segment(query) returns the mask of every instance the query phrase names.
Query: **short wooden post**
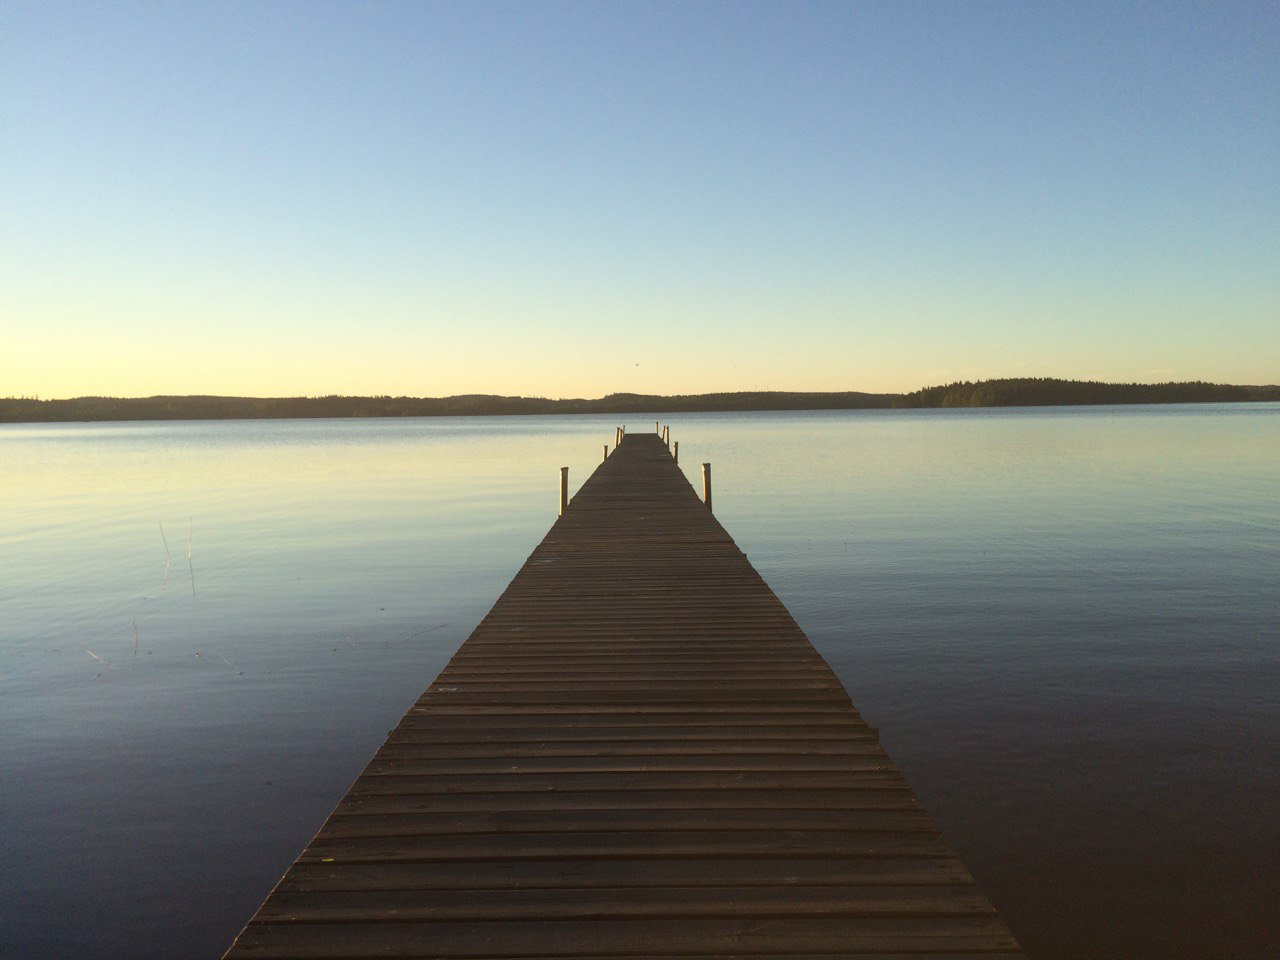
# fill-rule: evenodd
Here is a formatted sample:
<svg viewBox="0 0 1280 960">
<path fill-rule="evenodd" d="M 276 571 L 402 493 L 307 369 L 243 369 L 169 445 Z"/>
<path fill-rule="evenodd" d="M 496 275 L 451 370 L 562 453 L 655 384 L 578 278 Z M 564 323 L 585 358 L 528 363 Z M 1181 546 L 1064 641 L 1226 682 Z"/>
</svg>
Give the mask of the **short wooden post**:
<svg viewBox="0 0 1280 960">
<path fill-rule="evenodd" d="M 660 433 L 661 431 L 660 430 L 659 421 L 655 421 L 655 433 Z"/>
<path fill-rule="evenodd" d="M 674 441 L 674 446 L 673 457 L 675 462 L 678 463 L 678 448 L 679 446 L 678 441 Z"/>
<path fill-rule="evenodd" d="M 670 445 L 669 429 L 669 425 L 664 425 L 662 431 L 662 438 L 664 443 L 669 447 Z"/>
<path fill-rule="evenodd" d="M 622 434 L 622 429 L 620 426 L 615 428 L 615 447 L 621 442 Z"/>
<path fill-rule="evenodd" d="M 704 495 L 704 502 L 708 509 L 712 510 L 712 494 L 711 467 L 711 463 L 703 463 L 702 468 Z"/>
<path fill-rule="evenodd" d="M 567 508 L 568 502 L 568 477 L 569 467 L 565 466 L 560 468 L 560 502 L 559 511 L 560 515 L 564 514 Z"/>
<path fill-rule="evenodd" d="M 608 444 L 603 444 L 603 451 L 602 462 L 608 459 L 609 453 L 609 448 Z"/>
</svg>

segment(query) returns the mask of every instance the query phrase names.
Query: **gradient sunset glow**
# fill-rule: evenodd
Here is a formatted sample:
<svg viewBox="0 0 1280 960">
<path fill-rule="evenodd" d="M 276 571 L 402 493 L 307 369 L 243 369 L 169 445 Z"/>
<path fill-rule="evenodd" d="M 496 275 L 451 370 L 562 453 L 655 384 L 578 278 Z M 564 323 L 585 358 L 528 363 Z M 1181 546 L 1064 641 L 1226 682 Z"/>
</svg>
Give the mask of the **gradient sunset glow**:
<svg viewBox="0 0 1280 960">
<path fill-rule="evenodd" d="M 1280 18 L 1271 4 L 738 3 L 12 4 L 0 8 L 0 210 L 1 395 L 443 395 L 479 392 L 553 397 L 741 390 L 902 391 L 958 379 L 1039 376 L 1120 381 L 1280 381 Z"/>
</svg>

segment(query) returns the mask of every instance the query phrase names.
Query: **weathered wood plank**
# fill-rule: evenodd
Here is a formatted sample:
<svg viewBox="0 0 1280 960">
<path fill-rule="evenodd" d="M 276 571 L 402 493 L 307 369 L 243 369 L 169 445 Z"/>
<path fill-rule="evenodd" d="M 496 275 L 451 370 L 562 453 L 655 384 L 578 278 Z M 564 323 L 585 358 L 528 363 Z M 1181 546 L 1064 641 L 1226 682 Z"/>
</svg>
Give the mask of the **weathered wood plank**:
<svg viewBox="0 0 1280 960">
<path fill-rule="evenodd" d="M 857 739 L 876 736 L 873 730 L 845 715 L 825 716 L 808 721 L 784 717 L 758 718 L 754 720 L 736 721 L 732 718 L 707 719 L 703 722 L 673 722 L 668 718 L 576 718 L 571 715 L 544 718 L 535 723 L 523 722 L 517 725 L 511 720 L 500 717 L 478 716 L 458 718 L 436 715 L 407 714 L 395 728 L 398 737 L 434 737 L 451 743 L 502 742 L 533 742 L 567 740 L 575 742 L 612 741 L 633 737 L 639 740 L 679 740 L 684 738 L 729 741 L 740 739 L 811 741 Z"/>
<path fill-rule="evenodd" d="M 384 794 L 349 794 L 340 802 L 333 815 L 364 813 L 479 813 L 501 811 L 540 812 L 639 810 L 678 811 L 775 811 L 820 810 L 830 823 L 839 818 L 839 812 L 867 809 L 924 809 L 904 783 L 896 787 L 855 790 L 736 790 L 732 789 L 648 791 L 615 790 L 484 793 Z"/>
<path fill-rule="evenodd" d="M 599 790 L 626 790 L 635 792 L 681 790 L 831 790 L 883 789 L 887 786 L 907 786 L 899 770 L 887 766 L 881 769 L 850 773 L 781 772 L 669 771 L 622 773 L 556 774 L 536 773 L 449 775 L 424 776 L 367 773 L 360 776 L 351 789 L 352 796 L 367 793 L 490 793 L 535 791 L 564 792 Z"/>
<path fill-rule="evenodd" d="M 644 678 L 614 674 L 606 676 L 584 677 L 566 677 L 555 679 L 526 678 L 522 679 L 461 677 L 454 675 L 444 677 L 430 688 L 429 693 L 464 693 L 469 695 L 516 694 L 537 698 L 546 693 L 581 695 L 586 694 L 695 694 L 700 697 L 705 693 L 710 676 L 683 676 L 659 678 Z M 806 700 L 811 692 L 823 692 L 841 689 L 835 677 L 746 677 L 724 675 L 716 677 L 716 688 L 727 693 L 769 696 L 776 699 L 780 693 Z"/>
<path fill-rule="evenodd" d="M 586 952 L 603 956 L 631 956 L 636 948 L 675 957 L 720 952 L 736 957 L 768 951 L 856 956 L 859 952 L 948 951 L 1014 952 L 1018 944 L 997 918 L 929 917 L 878 918 L 677 918 L 575 921 L 569 920 L 364 923 L 350 924 L 323 923 L 307 924 L 250 923 L 237 945 L 243 956 L 282 958 L 347 958 L 373 955 L 392 958 L 455 957 L 477 958 L 578 956 Z M 377 943 L 376 955 L 368 947 Z"/>
<path fill-rule="evenodd" d="M 747 754 L 709 753 L 678 755 L 629 756 L 595 755 L 565 757 L 551 756 L 460 758 L 439 757 L 430 750 L 404 746 L 380 751 L 366 769 L 368 773 L 377 775 L 550 774 L 657 772 L 690 770 L 735 772 L 754 771 L 829 771 L 849 772 L 884 769 L 890 762 L 878 745 L 860 753 L 830 754 L 807 753 L 752 755 Z"/>
<path fill-rule="evenodd" d="M 513 726 L 499 718 L 450 721 L 447 717 L 406 717 L 394 730 L 396 743 L 433 743 L 457 746 L 493 744 L 498 745 L 519 744 L 533 748 L 558 744 L 600 744 L 602 749 L 622 743 L 658 748 L 683 743 L 731 746 L 758 744 L 763 751 L 789 746 L 802 748 L 807 743 L 827 747 L 876 741 L 878 735 L 869 728 L 840 722 L 820 724 L 779 723 L 766 726 L 758 724 L 682 724 L 618 722 L 550 722 Z"/>
<path fill-rule="evenodd" d="M 320 840 L 360 837 L 417 837 L 449 834 L 514 833 L 587 833 L 652 831 L 685 832 L 709 831 L 762 832 L 820 830 L 842 825 L 859 832 L 889 832 L 938 833 L 937 827 L 923 810 L 908 806 L 882 807 L 866 805 L 847 810 L 842 817 L 824 808 L 689 809 L 683 808 L 620 808 L 611 810 L 465 811 L 430 813 L 412 811 L 342 810 L 331 815 L 316 837 Z"/>
<path fill-rule="evenodd" d="M 898 884 L 887 886 L 834 885 L 800 890 L 793 886 L 614 888 L 552 888 L 479 890 L 296 892 L 278 893 L 257 917 L 258 922 L 353 922 L 566 919 L 595 920 L 679 917 L 694 911 L 702 917 L 878 917 L 931 915 L 959 917 L 995 915 L 992 906 L 975 889 L 932 885 L 926 886 Z"/>
<path fill-rule="evenodd" d="M 949 848 L 931 833 L 897 831 L 881 833 L 837 830 L 719 831 L 682 831 L 638 830 L 623 832 L 585 832 L 537 833 L 400 835 L 393 837 L 326 838 L 323 831 L 303 852 L 301 859 L 364 862 L 424 862 L 436 860 L 515 860 L 566 857 L 601 858 L 676 857 L 702 859 L 742 856 L 815 857 L 935 857 L 947 855 Z"/>
<path fill-rule="evenodd" d="M 534 741 L 467 744 L 442 742 L 438 739 L 419 739 L 402 732 L 393 743 L 383 747 L 378 753 L 380 759 L 430 758 L 440 760 L 452 758 L 465 759 L 500 758 L 530 759 L 587 757 L 595 759 L 614 758 L 653 758 L 667 756 L 714 756 L 723 763 L 736 756 L 758 759 L 765 757 L 830 757 L 864 755 L 884 755 L 875 738 L 828 738 L 803 744 L 789 738 L 739 740 L 735 739 L 661 739 L 562 741 Z"/>
<path fill-rule="evenodd" d="M 631 890 L 653 887 L 706 887 L 783 886 L 801 893 L 831 886 L 887 886 L 958 885 L 971 888 L 972 878 L 954 856 L 943 857 L 786 859 L 640 859 L 590 860 L 555 858 L 535 861 L 461 861 L 426 863 L 366 863 L 311 861 L 297 863 L 282 879 L 279 890 L 351 891 L 404 890 L 435 891 L 496 889 L 508 892 L 547 887 L 587 891 L 599 888 Z"/>
</svg>

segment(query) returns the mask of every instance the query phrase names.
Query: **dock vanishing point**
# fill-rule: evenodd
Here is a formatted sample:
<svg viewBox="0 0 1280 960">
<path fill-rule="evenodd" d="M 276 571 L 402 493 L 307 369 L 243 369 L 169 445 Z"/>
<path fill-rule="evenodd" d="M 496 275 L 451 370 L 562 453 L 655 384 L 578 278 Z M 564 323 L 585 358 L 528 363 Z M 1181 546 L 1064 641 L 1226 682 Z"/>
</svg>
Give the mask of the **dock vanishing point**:
<svg viewBox="0 0 1280 960">
<path fill-rule="evenodd" d="M 761 957 L 964 958 L 1017 955 L 1019 945 L 940 833 L 820 655 L 685 478 L 660 435 L 619 433 L 623 440 L 588 479 L 481 623 L 403 719 L 229 949 L 225 958 L 554 958 Z"/>
</svg>

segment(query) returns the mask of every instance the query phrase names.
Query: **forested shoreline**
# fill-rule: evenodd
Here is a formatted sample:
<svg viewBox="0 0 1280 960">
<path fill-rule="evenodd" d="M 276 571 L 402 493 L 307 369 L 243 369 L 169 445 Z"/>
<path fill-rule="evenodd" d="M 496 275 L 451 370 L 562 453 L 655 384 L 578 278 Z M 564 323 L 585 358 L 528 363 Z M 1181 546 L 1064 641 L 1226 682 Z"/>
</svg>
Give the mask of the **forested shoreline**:
<svg viewBox="0 0 1280 960">
<path fill-rule="evenodd" d="M 670 413 L 741 411 L 1031 406 L 1270 401 L 1280 400 L 1280 386 L 1244 386 L 1204 383 L 1122 384 L 1035 378 L 952 383 L 903 394 L 848 392 L 737 392 L 671 396 L 618 393 L 595 399 L 555 399 L 474 394 L 439 398 L 334 396 L 274 398 L 204 396 L 159 396 L 140 398 L 84 397 L 68 399 L 0 398 L 0 423 L 165 420 L 474 416 L 665 412 Z"/>
<path fill-rule="evenodd" d="M 1280 401 L 1280 386 L 1247 386 L 1216 384 L 1198 381 L 1151 384 L 1064 380 L 1049 378 L 1019 378 L 956 383 L 926 388 L 896 397 L 891 405 L 896 408 L 992 407 L 1233 402 Z"/>
</svg>

